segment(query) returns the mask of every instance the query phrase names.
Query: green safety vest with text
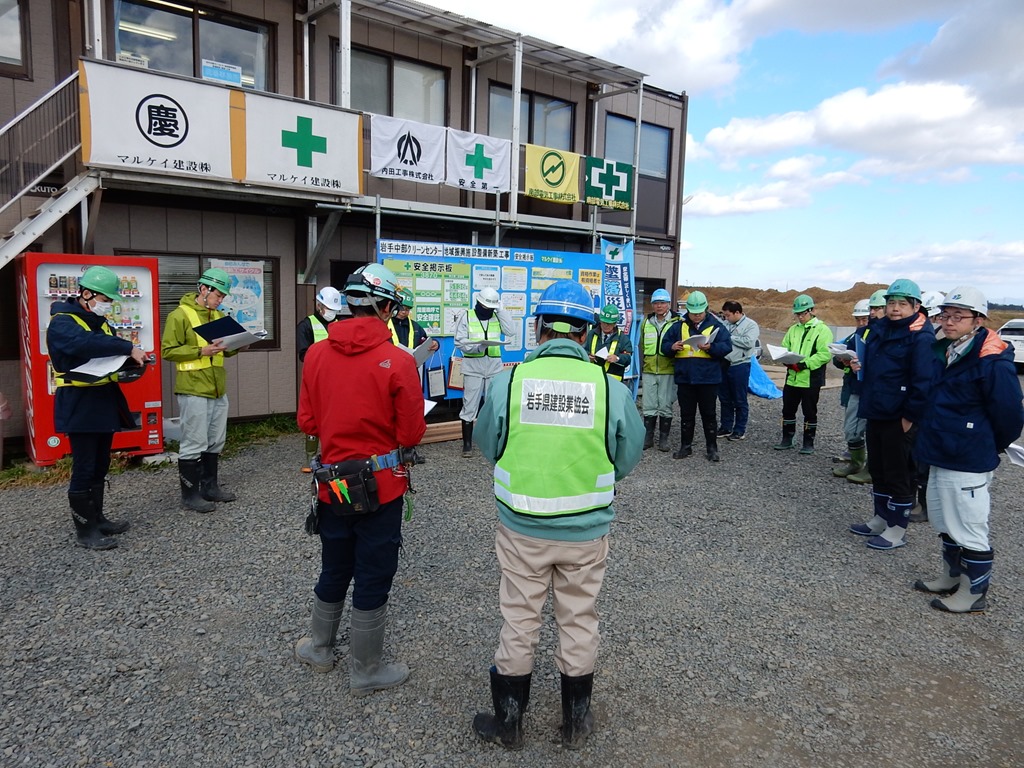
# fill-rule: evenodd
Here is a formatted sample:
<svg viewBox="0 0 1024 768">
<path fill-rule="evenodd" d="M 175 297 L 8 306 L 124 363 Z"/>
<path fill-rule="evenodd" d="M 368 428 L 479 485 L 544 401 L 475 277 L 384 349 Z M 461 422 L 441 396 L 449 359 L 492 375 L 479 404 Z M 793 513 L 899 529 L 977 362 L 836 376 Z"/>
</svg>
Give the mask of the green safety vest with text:
<svg viewBox="0 0 1024 768">
<path fill-rule="evenodd" d="M 608 415 L 608 378 L 601 368 L 579 358 L 548 355 L 515 366 L 510 377 L 508 397 L 508 434 L 494 469 L 494 496 L 516 513 L 533 517 L 550 518 L 582 514 L 608 507 L 614 499 L 615 468 L 607 447 Z M 538 457 L 553 455 L 562 457 L 560 471 L 551 474 L 538 464 Z"/>
</svg>

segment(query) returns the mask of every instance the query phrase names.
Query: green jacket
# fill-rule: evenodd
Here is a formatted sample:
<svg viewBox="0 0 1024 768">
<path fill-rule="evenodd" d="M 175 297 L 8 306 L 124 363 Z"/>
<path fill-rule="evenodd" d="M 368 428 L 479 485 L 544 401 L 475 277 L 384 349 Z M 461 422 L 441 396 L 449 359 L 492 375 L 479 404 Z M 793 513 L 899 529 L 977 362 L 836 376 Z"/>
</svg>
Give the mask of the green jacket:
<svg viewBox="0 0 1024 768">
<path fill-rule="evenodd" d="M 824 386 L 824 367 L 831 359 L 832 354 L 828 346 L 833 340 L 831 329 L 817 317 L 812 316 L 806 323 L 795 323 L 789 328 L 782 341 L 782 346 L 791 351 L 804 356 L 804 369 L 799 371 L 787 370 L 786 385 L 799 388 L 809 388 L 813 386 Z"/>
<path fill-rule="evenodd" d="M 198 315 L 202 324 L 225 316 L 221 311 L 206 309 L 196 302 L 198 294 L 193 291 L 183 295 L 177 308 L 168 315 L 161 340 L 161 354 L 164 360 L 175 364 L 200 360 L 200 351 L 205 344 L 196 336 L 182 306 L 191 307 Z M 174 392 L 180 394 L 216 398 L 226 394 L 226 371 L 222 365 L 213 365 L 197 370 L 187 371 L 177 370 Z M 238 354 L 237 350 L 222 353 L 225 358 Z"/>
</svg>

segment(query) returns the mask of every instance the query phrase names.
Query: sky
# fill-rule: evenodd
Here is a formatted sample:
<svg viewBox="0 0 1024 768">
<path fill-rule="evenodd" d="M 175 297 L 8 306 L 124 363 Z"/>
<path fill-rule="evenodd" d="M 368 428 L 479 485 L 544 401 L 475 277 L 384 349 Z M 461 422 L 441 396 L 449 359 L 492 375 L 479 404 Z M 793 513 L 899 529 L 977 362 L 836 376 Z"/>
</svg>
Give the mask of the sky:
<svg viewBox="0 0 1024 768">
<path fill-rule="evenodd" d="M 972 284 L 995 301 L 1024 302 L 1024 0 L 602 0 L 487 2 L 476 0 L 427 0 L 433 6 L 556 43 L 644 72 L 649 85 L 689 95 L 680 285 L 739 285 L 758 288 L 846 290 L 858 281 L 886 284 L 899 277 L 913 278 L 925 292 Z"/>
</svg>

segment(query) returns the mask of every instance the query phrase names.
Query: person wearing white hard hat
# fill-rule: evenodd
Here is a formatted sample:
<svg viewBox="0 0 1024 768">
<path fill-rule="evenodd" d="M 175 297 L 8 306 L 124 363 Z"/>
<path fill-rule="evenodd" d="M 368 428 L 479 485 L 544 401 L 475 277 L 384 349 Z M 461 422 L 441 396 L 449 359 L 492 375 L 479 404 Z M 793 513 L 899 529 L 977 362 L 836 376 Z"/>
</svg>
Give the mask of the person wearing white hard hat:
<svg viewBox="0 0 1024 768">
<path fill-rule="evenodd" d="M 671 296 L 665 288 L 658 288 L 651 295 L 652 312 L 643 320 L 640 332 L 642 359 L 642 409 L 646 432 L 643 449 L 653 448 L 655 427 L 658 426 L 659 436 L 658 449 L 663 452 L 670 452 L 669 437 L 672 420 L 672 407 L 676 397 L 676 388 L 674 382 L 674 359 L 661 353 L 661 342 L 664 334 L 671 325 L 679 321 L 679 314 L 671 310 Z"/>
<path fill-rule="evenodd" d="M 848 351 L 853 352 L 853 359 L 847 355 L 833 357 L 833 364 L 844 373 L 840 398 L 841 405 L 844 409 L 844 435 L 849 455 L 849 461 L 845 466 L 833 468 L 834 477 L 847 478 L 865 469 L 867 460 L 865 439 L 866 421 L 858 416 L 860 394 L 862 383 L 859 376 L 851 367 L 850 362 L 856 358 L 857 338 L 863 341 L 869 332 L 868 323 L 870 316 L 869 299 L 863 299 L 855 303 L 852 315 L 857 326 L 843 341 Z"/>
<path fill-rule="evenodd" d="M 336 288 L 326 286 L 317 292 L 314 313 L 302 319 L 296 327 L 296 348 L 299 361 L 303 361 L 308 350 L 312 345 L 327 339 L 329 325 L 336 321 L 343 305 L 341 294 Z M 319 449 L 319 442 L 315 435 L 306 435 L 305 443 L 306 465 L 302 470 L 309 473 L 312 461 Z"/>
<path fill-rule="evenodd" d="M 990 488 L 999 453 L 1020 436 L 1024 423 L 1021 386 L 1015 370 L 1013 348 L 984 326 L 988 313 L 987 300 L 979 290 L 968 286 L 953 288 L 943 299 L 937 319 L 945 336 L 933 343 L 933 363 L 939 371 L 920 422 L 915 449 L 917 459 L 929 466 L 927 493 L 930 522 L 941 538 L 943 567 L 938 579 L 915 581 L 916 590 L 939 595 L 930 602 L 934 609 L 955 613 L 969 613 L 985 611 L 994 557 L 989 536 Z"/>
<path fill-rule="evenodd" d="M 473 426 L 478 414 L 482 398 L 486 396 L 489 383 L 503 368 L 501 352 L 501 346 L 486 343 L 507 340 L 516 335 L 516 325 L 511 315 L 501 307 L 500 296 L 494 288 L 484 287 L 478 292 L 473 310 L 460 313 L 456 321 L 454 332 L 455 348 L 462 352 L 463 404 L 460 414 L 463 442 L 463 457 L 471 456 Z"/>
</svg>

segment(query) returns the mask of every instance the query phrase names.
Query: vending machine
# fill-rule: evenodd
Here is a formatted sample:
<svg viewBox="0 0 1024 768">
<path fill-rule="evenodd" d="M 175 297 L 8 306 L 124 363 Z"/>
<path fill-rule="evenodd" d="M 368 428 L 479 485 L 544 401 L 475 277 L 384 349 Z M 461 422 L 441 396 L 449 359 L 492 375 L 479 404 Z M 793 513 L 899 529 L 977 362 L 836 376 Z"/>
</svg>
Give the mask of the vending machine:
<svg viewBox="0 0 1024 768">
<path fill-rule="evenodd" d="M 66 435 L 55 433 L 53 404 L 57 381 L 46 349 L 46 334 L 52 304 L 79 293 L 78 279 L 90 266 L 99 265 L 111 268 L 120 278 L 121 299 L 116 299 L 108 320 L 115 334 L 142 348 L 154 361 L 140 378 L 121 386 L 136 424 L 136 428 L 114 433 L 113 450 L 140 455 L 160 453 L 163 449 L 162 389 L 160 363 L 158 283 L 158 259 L 146 257 L 124 257 L 69 254 L 25 253 L 18 257 L 18 291 L 23 397 L 26 410 L 26 444 L 31 459 L 39 466 L 50 465 L 71 452 Z"/>
</svg>

